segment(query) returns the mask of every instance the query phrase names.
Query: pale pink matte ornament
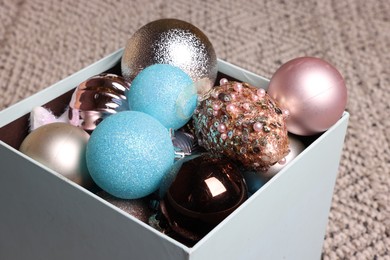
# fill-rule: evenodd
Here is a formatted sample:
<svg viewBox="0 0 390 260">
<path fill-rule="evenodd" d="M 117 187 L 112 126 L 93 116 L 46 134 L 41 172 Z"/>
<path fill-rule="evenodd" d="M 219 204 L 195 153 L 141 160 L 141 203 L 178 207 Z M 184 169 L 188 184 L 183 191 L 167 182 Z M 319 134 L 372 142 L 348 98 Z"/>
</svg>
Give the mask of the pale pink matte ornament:
<svg viewBox="0 0 390 260">
<path fill-rule="evenodd" d="M 347 91 L 344 80 L 342 76 L 337 69 L 327 62 L 321 59 L 313 57 L 301 57 L 289 61 L 281 66 L 272 77 L 269 84 L 268 94 L 279 102 L 282 107 L 289 110 L 290 115 L 287 121 L 287 128 L 289 132 L 299 135 L 307 136 L 325 131 L 338 121 L 342 115 L 346 106 L 347 98 Z"/>
</svg>

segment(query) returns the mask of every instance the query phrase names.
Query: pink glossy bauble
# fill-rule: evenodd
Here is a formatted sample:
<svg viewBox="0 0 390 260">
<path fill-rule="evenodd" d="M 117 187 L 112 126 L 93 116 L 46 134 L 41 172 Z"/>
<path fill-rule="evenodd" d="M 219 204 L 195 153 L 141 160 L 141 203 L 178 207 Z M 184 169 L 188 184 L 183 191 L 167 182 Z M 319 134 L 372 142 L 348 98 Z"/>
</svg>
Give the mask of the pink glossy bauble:
<svg viewBox="0 0 390 260">
<path fill-rule="evenodd" d="M 313 57 L 301 57 L 289 61 L 280 67 L 271 78 L 268 90 L 268 94 L 279 102 L 279 104 L 290 112 L 290 116 L 287 122 L 287 128 L 289 132 L 299 135 L 307 136 L 325 131 L 338 121 L 342 115 L 346 105 L 347 99 L 347 91 L 344 80 L 342 76 L 337 69 L 327 62 L 321 59 Z"/>
</svg>

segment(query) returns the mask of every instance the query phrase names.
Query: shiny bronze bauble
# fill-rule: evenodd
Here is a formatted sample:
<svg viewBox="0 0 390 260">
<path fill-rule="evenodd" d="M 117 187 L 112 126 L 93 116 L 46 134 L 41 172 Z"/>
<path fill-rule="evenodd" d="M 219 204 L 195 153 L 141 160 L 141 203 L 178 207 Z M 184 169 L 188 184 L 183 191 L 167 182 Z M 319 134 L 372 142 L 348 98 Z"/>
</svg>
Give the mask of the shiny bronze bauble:
<svg viewBox="0 0 390 260">
<path fill-rule="evenodd" d="M 186 241 L 195 242 L 199 240 L 245 201 L 247 197 L 247 189 L 245 181 L 238 167 L 230 161 L 226 159 L 214 157 L 208 154 L 203 154 L 191 160 L 186 160 L 181 166 L 167 192 L 160 204 L 160 209 L 162 214 L 166 219 L 174 234 Z"/>
</svg>

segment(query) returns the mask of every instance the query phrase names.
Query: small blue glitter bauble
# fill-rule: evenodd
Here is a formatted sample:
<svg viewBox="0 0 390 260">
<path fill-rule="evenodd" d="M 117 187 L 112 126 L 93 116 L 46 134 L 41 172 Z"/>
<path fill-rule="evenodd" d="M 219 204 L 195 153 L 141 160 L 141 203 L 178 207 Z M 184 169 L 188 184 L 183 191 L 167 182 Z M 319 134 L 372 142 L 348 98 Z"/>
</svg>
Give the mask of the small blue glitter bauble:
<svg viewBox="0 0 390 260">
<path fill-rule="evenodd" d="M 134 79 L 131 84 L 131 88 L 127 93 L 127 97 L 130 110 L 140 111 L 148 114 L 159 120 L 165 127 L 169 128 L 178 129 L 187 123 L 191 117 L 196 107 L 197 101 L 197 95 L 196 88 L 191 78 L 183 71 L 179 68 L 172 65 L 164 64 L 154 64 L 141 71 Z"/>
<path fill-rule="evenodd" d="M 170 169 L 174 161 L 174 149 L 169 132 L 163 125 L 154 118 L 144 113 L 135 111 L 123 111 L 108 117 L 99 124 L 91 135 L 87 145 L 86 154 L 87 165 L 91 175 L 96 184 L 107 192 L 116 197 L 124 199 L 134 199 L 146 196 L 158 189 L 161 181 L 164 176 Z"/>
</svg>

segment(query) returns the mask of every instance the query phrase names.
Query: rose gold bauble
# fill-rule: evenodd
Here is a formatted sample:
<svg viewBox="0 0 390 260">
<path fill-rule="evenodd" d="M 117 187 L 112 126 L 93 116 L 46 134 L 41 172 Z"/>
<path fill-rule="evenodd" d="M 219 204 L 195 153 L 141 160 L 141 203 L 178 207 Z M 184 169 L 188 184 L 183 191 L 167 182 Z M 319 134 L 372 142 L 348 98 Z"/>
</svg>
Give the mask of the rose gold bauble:
<svg viewBox="0 0 390 260">
<path fill-rule="evenodd" d="M 339 120 L 342 115 L 346 105 L 347 99 L 347 90 L 342 76 L 337 69 L 327 62 L 321 59 L 312 57 L 301 57 L 289 61 L 281 66 L 272 77 L 268 89 L 268 94 L 279 102 L 282 107 L 289 110 L 290 116 L 287 122 L 287 128 L 289 132 L 299 135 L 307 136 L 322 132 L 326 130 Z"/>
</svg>

